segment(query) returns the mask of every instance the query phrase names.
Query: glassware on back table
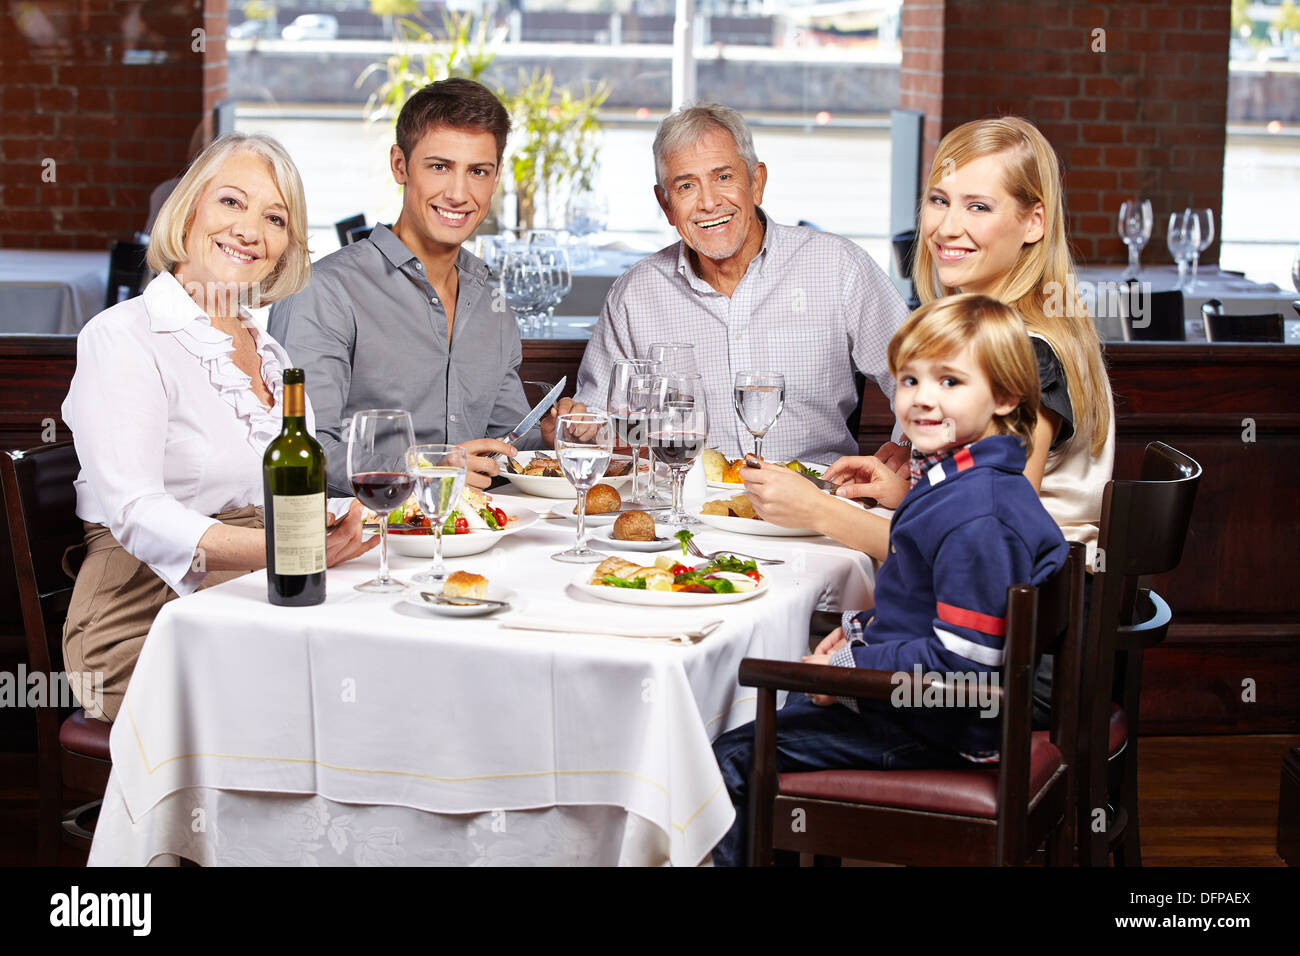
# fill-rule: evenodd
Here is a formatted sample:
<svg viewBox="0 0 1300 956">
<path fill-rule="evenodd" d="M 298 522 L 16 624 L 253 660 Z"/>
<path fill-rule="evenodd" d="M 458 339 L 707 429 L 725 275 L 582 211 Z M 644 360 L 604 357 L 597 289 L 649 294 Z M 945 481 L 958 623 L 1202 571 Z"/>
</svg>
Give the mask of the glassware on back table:
<svg viewBox="0 0 1300 956">
<path fill-rule="evenodd" d="M 577 524 L 576 542 L 573 548 L 551 555 L 554 560 L 569 563 L 596 563 L 608 556 L 585 547 L 585 509 L 587 492 L 605 475 L 613 449 L 613 431 L 608 416 L 598 411 L 558 416 L 556 427 L 556 450 L 561 468 L 578 493 L 576 506 Z"/>
<path fill-rule="evenodd" d="M 392 409 L 370 409 L 356 412 L 351 419 L 347 450 L 347 464 L 349 477 L 355 496 L 367 507 L 379 516 L 381 541 L 379 577 L 354 587 L 359 591 L 381 593 L 404 590 L 406 584 L 390 577 L 387 550 L 387 515 L 407 501 L 413 486 L 413 481 L 406 468 L 406 451 L 415 441 L 411 419 L 407 411 Z"/>
<path fill-rule="evenodd" d="M 1152 204 L 1148 199 L 1141 201 L 1126 201 L 1121 204 L 1118 222 L 1118 233 L 1128 247 L 1129 259 L 1128 265 L 1124 273 L 1124 278 L 1132 278 L 1140 274 L 1140 253 L 1149 241 L 1153 226 L 1153 215 Z"/>
<path fill-rule="evenodd" d="M 666 519 L 668 523 L 679 526 L 698 524 L 699 520 L 685 512 L 682 502 L 683 485 L 686 474 L 699 456 L 707 443 L 709 427 L 708 415 L 702 380 L 698 373 L 661 375 L 655 391 L 655 406 L 649 414 L 649 442 L 652 453 L 671 470 L 673 507 Z"/>
<path fill-rule="evenodd" d="M 735 375 L 733 398 L 735 407 L 741 421 L 755 439 L 755 455 L 761 459 L 762 440 L 778 418 L 784 406 L 785 383 L 782 373 L 769 371 L 742 371 Z"/>
<path fill-rule="evenodd" d="M 447 576 L 442 554 L 442 535 L 444 522 L 456 508 L 465 485 L 467 461 L 465 449 L 457 445 L 445 444 L 413 444 L 407 451 L 406 468 L 414 483 L 414 490 L 421 509 L 429 520 L 435 536 L 435 563 L 430 569 L 413 575 L 411 579 L 415 583 L 442 585 Z"/>
<path fill-rule="evenodd" d="M 1178 267 L 1178 279 L 1177 288 L 1183 291 L 1188 264 L 1200 240 L 1199 233 L 1199 226 L 1195 218 L 1184 213 L 1171 213 L 1167 233 L 1167 246 Z"/>
<path fill-rule="evenodd" d="M 544 309 L 542 320 L 543 324 L 552 325 L 554 321 L 554 309 L 561 303 L 572 287 L 572 275 L 567 252 L 561 245 L 531 245 L 535 251 L 540 265 L 543 271 L 545 296 L 541 304 Z"/>
<path fill-rule="evenodd" d="M 638 359 L 622 359 L 615 362 L 611 376 L 606 406 L 615 432 L 615 440 L 618 445 L 629 445 L 632 449 L 632 501 L 639 504 L 649 504 L 648 500 L 642 502 L 640 492 L 640 470 L 641 450 L 645 445 L 644 413 L 646 408 L 644 401 L 633 404 L 630 388 L 634 380 L 644 377 L 658 368 L 656 364 L 648 360 Z"/>
<path fill-rule="evenodd" d="M 1291 268 L 1291 277 L 1297 293 L 1300 293 L 1300 245 L 1297 245 Z"/>
<path fill-rule="evenodd" d="M 545 271 L 535 251 L 524 243 L 511 243 L 506 249 L 501 271 L 502 290 L 507 303 L 515 313 L 521 332 L 528 332 L 537 327 L 546 309 L 545 303 L 549 295 Z"/>
<path fill-rule="evenodd" d="M 1194 290 L 1197 284 L 1199 260 L 1200 253 L 1208 249 L 1214 238 L 1215 232 L 1213 212 L 1210 208 L 1190 209 L 1184 210 L 1184 216 L 1193 218 L 1197 224 L 1199 233 L 1199 240 L 1192 253 L 1192 265 L 1191 278 L 1188 284 L 1188 291 Z"/>
</svg>

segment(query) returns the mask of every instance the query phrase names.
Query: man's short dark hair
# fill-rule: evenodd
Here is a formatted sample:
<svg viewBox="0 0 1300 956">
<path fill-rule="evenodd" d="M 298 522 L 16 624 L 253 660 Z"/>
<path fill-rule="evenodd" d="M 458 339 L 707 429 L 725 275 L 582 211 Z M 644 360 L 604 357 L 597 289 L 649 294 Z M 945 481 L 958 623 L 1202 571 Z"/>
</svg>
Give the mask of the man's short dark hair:
<svg viewBox="0 0 1300 956">
<path fill-rule="evenodd" d="M 510 128 L 509 114 L 495 94 L 478 82 L 462 78 L 451 78 L 432 83 L 419 90 L 408 99 L 399 115 L 396 128 L 396 141 L 408 162 L 419 140 L 432 128 L 441 126 L 491 133 L 496 140 L 498 165 L 502 158 Z"/>
</svg>

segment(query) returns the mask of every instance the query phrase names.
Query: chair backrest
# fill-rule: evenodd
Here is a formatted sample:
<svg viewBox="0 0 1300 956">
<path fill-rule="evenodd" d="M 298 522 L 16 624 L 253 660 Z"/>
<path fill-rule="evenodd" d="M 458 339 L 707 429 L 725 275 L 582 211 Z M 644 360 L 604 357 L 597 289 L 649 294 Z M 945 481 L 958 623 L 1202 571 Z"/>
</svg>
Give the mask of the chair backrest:
<svg viewBox="0 0 1300 956">
<path fill-rule="evenodd" d="M 344 246 L 350 244 L 351 240 L 349 234 L 352 230 L 366 225 L 366 221 L 364 213 L 359 213 L 354 215 L 340 220 L 335 223 L 336 232 L 340 246 Z"/>
<path fill-rule="evenodd" d="M 350 230 L 348 234 L 348 244 L 354 243 L 369 237 L 372 232 L 374 227 L 370 225 L 361 225 Z"/>
<path fill-rule="evenodd" d="M 1004 862 L 1022 861 L 1033 848 L 1026 846 L 1030 780 L 1033 676 L 1042 654 L 1054 654 L 1051 739 L 1061 752 L 1069 775 L 1074 775 L 1082 695 L 1081 690 L 1083 634 L 1083 595 L 1087 548 L 1080 542 L 1071 543 L 1064 566 L 1040 586 L 1016 585 L 1008 590 L 1001 705 L 1002 734 L 998 794 L 999 861 Z M 1064 825 L 1072 827 L 1074 814 L 1071 806 L 1066 808 Z M 1067 783 L 1067 792 L 1073 793 L 1073 786 Z"/>
<path fill-rule="evenodd" d="M 62 650 L 62 631 L 74 583 L 61 568 L 66 549 L 84 543 L 84 527 L 75 513 L 75 481 L 80 467 L 71 441 L 42 445 L 26 452 L 18 451 L 0 453 L 0 486 L 3 492 L 27 648 L 29 673 L 47 675 L 47 681 L 64 670 Z M 59 725 L 66 709 L 42 705 L 36 712 L 39 753 L 45 755 L 57 753 Z M 80 564 L 79 558 L 73 559 L 74 568 Z"/>
<path fill-rule="evenodd" d="M 1202 305 L 1207 342 L 1253 343 L 1279 343 L 1284 341 L 1285 327 L 1282 313 L 1272 313 L 1245 315 L 1225 315 L 1222 311 L 1222 303 L 1216 299 L 1210 299 Z"/>
<path fill-rule="evenodd" d="M 108 308 L 118 303 L 136 297 L 142 290 L 149 272 L 146 260 L 147 245 L 136 242 L 119 241 L 114 243 L 110 252 L 109 273 L 104 307 Z"/>
<path fill-rule="evenodd" d="M 1144 291 L 1138 281 L 1134 280 L 1124 287 L 1120 300 L 1121 316 L 1125 341 L 1185 341 L 1184 307 L 1183 294 L 1177 290 L 1156 292 Z"/>
</svg>

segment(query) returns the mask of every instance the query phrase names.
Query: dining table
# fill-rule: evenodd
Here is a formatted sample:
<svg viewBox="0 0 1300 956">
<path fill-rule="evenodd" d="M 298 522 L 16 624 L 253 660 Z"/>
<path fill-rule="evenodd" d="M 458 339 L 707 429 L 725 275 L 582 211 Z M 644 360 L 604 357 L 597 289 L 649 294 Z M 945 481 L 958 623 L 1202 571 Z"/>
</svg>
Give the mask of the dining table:
<svg viewBox="0 0 1300 956">
<path fill-rule="evenodd" d="M 104 308 L 110 257 L 108 251 L 29 249 L 0 249 L 0 333 L 75 335 L 88 320 Z"/>
<path fill-rule="evenodd" d="M 296 609 L 269 605 L 262 571 L 166 603 L 151 627 L 111 734 L 112 771 L 89 857 L 90 865 L 168 865 L 182 858 L 206 865 L 700 865 L 735 817 L 710 745 L 715 737 L 754 718 L 755 693 L 736 681 L 743 657 L 795 660 L 807 652 L 812 611 L 870 607 L 874 577 L 869 559 L 825 537 L 772 537 L 699 526 L 695 539 L 704 551 L 726 549 L 785 562 L 762 566 L 763 586 L 747 601 L 689 608 L 613 603 L 580 588 L 595 568 L 550 560 L 576 538 L 573 520 L 550 516 L 556 500 L 525 495 L 508 485 L 492 492 L 493 504 L 517 516 L 519 530 L 500 535 L 484 553 L 447 559 L 447 567 L 481 574 L 510 599 L 510 609 L 476 617 L 444 616 L 412 592 L 364 594 L 353 586 L 375 575 L 378 551 L 328 570 L 326 602 Z M 404 580 L 431 561 L 391 552 L 393 574 Z M 604 550 L 644 565 L 654 554 Z"/>
</svg>

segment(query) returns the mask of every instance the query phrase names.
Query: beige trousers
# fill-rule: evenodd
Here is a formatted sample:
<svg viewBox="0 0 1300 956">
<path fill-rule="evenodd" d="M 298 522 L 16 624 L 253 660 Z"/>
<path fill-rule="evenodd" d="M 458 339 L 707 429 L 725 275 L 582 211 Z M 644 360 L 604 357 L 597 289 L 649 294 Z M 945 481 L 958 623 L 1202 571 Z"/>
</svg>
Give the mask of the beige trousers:
<svg viewBox="0 0 1300 956">
<path fill-rule="evenodd" d="M 179 596 L 143 562 L 129 554 L 103 525 L 85 522 L 86 556 L 78 572 L 63 633 L 64 664 L 74 694 L 90 716 L 112 722 L 116 717 L 140 651 L 152 623 L 162 606 Z M 241 527 L 264 528 L 262 507 L 248 506 L 212 516 L 222 523 Z M 249 573 L 245 571 L 216 571 L 208 573 L 199 589 L 210 587 Z"/>
</svg>

